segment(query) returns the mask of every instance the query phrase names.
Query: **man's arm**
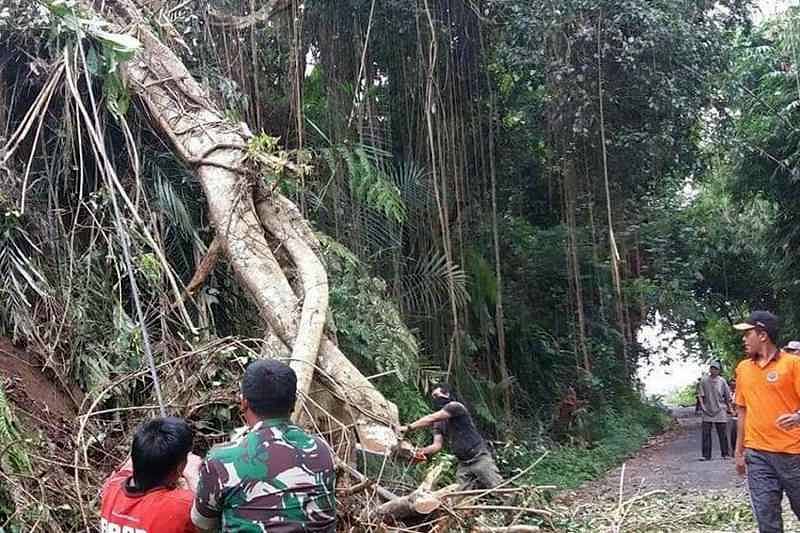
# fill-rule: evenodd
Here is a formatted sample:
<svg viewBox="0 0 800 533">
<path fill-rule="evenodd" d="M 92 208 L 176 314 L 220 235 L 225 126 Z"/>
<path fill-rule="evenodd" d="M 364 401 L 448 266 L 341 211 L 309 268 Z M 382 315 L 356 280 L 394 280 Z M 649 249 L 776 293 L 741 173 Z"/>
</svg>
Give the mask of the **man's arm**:
<svg viewBox="0 0 800 533">
<path fill-rule="evenodd" d="M 744 453 L 744 444 L 745 426 L 747 411 L 744 405 L 737 404 L 737 437 L 735 455 L 735 460 L 737 472 L 743 476 L 746 472 L 746 467 Z"/>
<path fill-rule="evenodd" d="M 800 427 L 800 410 L 792 413 L 787 413 L 777 418 L 776 423 L 782 430 L 791 430 Z M 793 367 L 793 378 L 795 386 L 795 391 L 800 397 L 800 360 L 797 360 Z"/>
<path fill-rule="evenodd" d="M 732 412 L 733 410 L 732 400 L 732 396 L 730 388 L 727 381 L 723 381 L 724 386 L 723 391 L 723 399 L 728 412 Z"/>
<path fill-rule="evenodd" d="M 442 449 L 443 445 L 443 435 L 440 433 L 435 433 L 432 444 L 423 448 L 419 450 L 426 458 L 437 453 Z"/>
<path fill-rule="evenodd" d="M 447 420 L 451 418 L 451 414 L 443 409 L 422 417 L 408 425 L 400 427 L 400 432 L 403 433 L 430 426 L 438 422 Z"/>
<path fill-rule="evenodd" d="M 703 384 L 703 381 L 701 380 L 697 387 L 696 394 L 698 400 L 700 404 L 700 407 L 703 412 L 705 412 L 704 396 L 705 396 Z"/>
<path fill-rule="evenodd" d="M 197 490 L 191 510 L 191 520 L 195 527 L 202 533 L 218 531 L 221 521 L 221 509 L 220 505 L 221 495 L 221 483 L 217 471 L 218 463 L 212 459 L 207 458 L 203 463 L 200 469 Z"/>
</svg>

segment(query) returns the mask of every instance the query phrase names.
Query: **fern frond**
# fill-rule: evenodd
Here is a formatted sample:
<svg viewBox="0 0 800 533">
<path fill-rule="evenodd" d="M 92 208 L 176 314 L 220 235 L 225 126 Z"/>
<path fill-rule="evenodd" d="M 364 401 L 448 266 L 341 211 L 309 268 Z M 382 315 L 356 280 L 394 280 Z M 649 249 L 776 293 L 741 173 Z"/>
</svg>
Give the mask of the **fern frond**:
<svg viewBox="0 0 800 533">
<path fill-rule="evenodd" d="M 365 206 L 379 212 L 388 219 L 397 223 L 403 223 L 406 218 L 406 207 L 399 190 L 390 177 L 381 168 L 385 159 L 391 157 L 389 153 L 374 147 L 359 144 L 353 146 L 337 145 L 321 150 L 320 154 L 325 161 L 331 173 L 337 172 L 342 161 L 347 172 L 348 185 L 352 196 Z"/>
</svg>

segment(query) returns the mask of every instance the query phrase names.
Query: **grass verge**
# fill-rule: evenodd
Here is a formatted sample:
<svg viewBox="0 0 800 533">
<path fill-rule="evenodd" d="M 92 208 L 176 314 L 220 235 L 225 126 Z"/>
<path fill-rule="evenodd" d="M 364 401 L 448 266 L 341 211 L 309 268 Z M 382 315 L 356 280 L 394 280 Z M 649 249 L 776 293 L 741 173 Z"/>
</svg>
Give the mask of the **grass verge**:
<svg viewBox="0 0 800 533">
<path fill-rule="evenodd" d="M 584 414 L 587 421 L 579 431 L 584 437 L 572 440 L 572 444 L 561 444 L 526 442 L 509 443 L 497 451 L 498 465 L 507 477 L 527 467 L 548 449 L 548 455 L 523 479 L 527 483 L 541 485 L 552 485 L 562 489 L 571 489 L 604 474 L 640 448 L 650 436 L 664 431 L 671 424 L 671 419 L 662 407 L 638 402 L 622 408 L 607 408 L 599 412 Z"/>
</svg>

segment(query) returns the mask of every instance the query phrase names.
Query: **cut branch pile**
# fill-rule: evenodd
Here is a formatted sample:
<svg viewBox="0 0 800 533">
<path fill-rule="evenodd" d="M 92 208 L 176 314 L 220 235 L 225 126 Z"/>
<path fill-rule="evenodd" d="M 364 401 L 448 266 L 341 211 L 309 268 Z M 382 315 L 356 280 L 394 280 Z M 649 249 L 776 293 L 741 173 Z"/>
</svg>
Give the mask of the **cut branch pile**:
<svg viewBox="0 0 800 533">
<path fill-rule="evenodd" d="M 340 479 L 346 474 L 354 481 L 351 486 L 347 480 L 341 482 L 346 485 L 337 492 L 340 508 L 345 510 L 340 530 L 348 530 L 349 525 L 358 525 L 356 531 L 383 531 L 387 530 L 429 532 L 460 531 L 521 532 L 539 531 L 541 526 L 516 524 L 525 515 L 535 516 L 542 524 L 554 514 L 550 511 L 527 505 L 509 505 L 511 498 L 523 502 L 538 500 L 539 487 L 532 486 L 499 488 L 494 490 L 461 490 L 456 483 L 436 488 L 437 481 L 443 473 L 443 464 L 435 465 L 429 470 L 421 484 L 407 494 L 401 496 L 394 494 L 381 485 L 380 480 L 371 480 L 346 463 L 339 463 Z"/>
</svg>

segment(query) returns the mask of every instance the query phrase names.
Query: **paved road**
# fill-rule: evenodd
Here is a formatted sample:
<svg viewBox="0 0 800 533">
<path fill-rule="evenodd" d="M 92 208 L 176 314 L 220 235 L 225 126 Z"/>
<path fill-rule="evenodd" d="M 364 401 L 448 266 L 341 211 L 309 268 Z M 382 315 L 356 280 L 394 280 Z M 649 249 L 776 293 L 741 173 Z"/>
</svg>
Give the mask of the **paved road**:
<svg viewBox="0 0 800 533">
<path fill-rule="evenodd" d="M 694 408 L 678 408 L 673 411 L 678 427 L 653 440 L 635 456 L 625 463 L 624 486 L 625 494 L 661 489 L 680 492 L 706 488 L 724 489 L 742 489 L 746 482 L 736 474 L 733 459 L 721 459 L 716 433 L 713 431 L 713 459 L 709 461 L 700 461 L 701 453 L 701 435 L 700 418 L 694 415 Z M 591 484 L 588 488 L 598 496 L 607 496 L 609 491 L 614 494 L 618 494 L 622 467 L 612 471 L 603 479 Z"/>
<path fill-rule="evenodd" d="M 748 500 L 746 482 L 736 474 L 734 460 L 721 458 L 715 432 L 713 453 L 715 457 L 710 461 L 701 461 L 701 433 L 700 418 L 694 415 L 694 409 L 682 408 L 673 411 L 677 424 L 675 428 L 654 439 L 639 452 L 625 463 L 623 493 L 624 500 L 657 490 L 666 491 L 671 501 L 678 502 L 698 503 L 709 498 L 718 498 L 722 509 L 729 509 L 733 504 L 746 508 Z M 621 467 L 611 471 L 603 478 L 585 485 L 569 496 L 567 500 L 589 502 L 613 502 L 619 498 L 619 486 L 623 471 Z M 784 498 L 784 509 L 785 531 L 795 533 L 800 532 L 800 523 L 796 520 L 788 506 L 788 501 Z M 734 526 L 733 529 L 686 529 L 681 531 L 751 531 Z M 664 509 L 665 517 L 653 517 L 654 523 L 660 520 L 667 520 L 671 512 L 668 506 Z"/>
</svg>

